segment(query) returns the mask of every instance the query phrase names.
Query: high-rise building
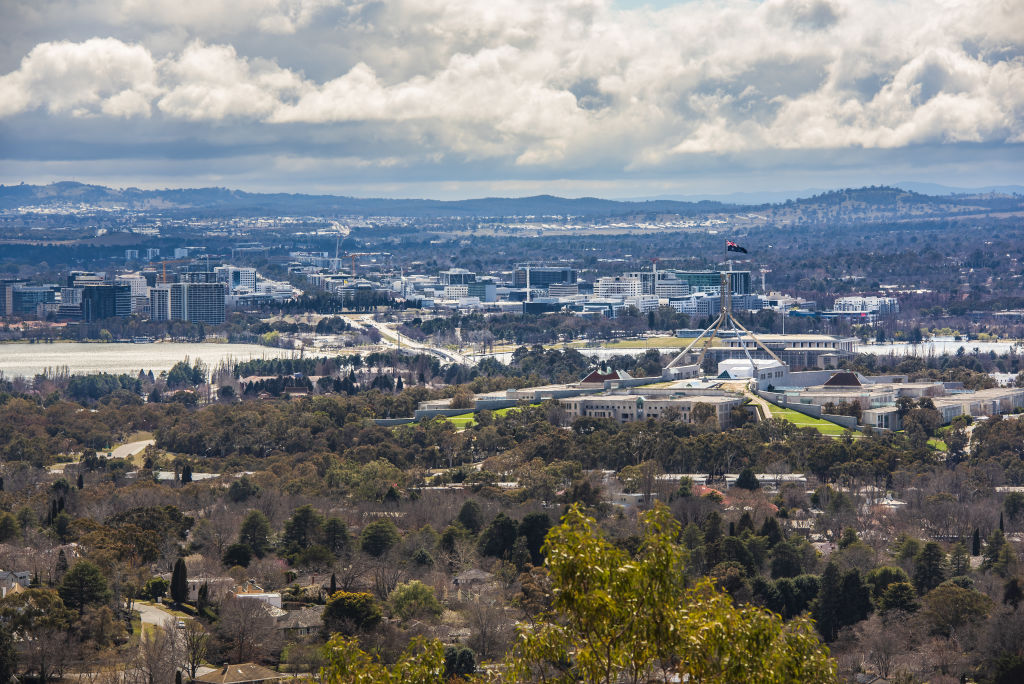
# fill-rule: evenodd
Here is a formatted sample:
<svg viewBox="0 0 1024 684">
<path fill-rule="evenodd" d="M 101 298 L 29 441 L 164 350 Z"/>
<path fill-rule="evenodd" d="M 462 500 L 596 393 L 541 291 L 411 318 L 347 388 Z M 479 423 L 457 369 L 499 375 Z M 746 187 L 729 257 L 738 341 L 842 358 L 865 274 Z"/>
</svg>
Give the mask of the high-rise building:
<svg viewBox="0 0 1024 684">
<path fill-rule="evenodd" d="M 160 256 L 160 248 L 148 248 L 146 251 L 146 260 L 151 261 Z"/>
<path fill-rule="evenodd" d="M 598 278 L 594 284 L 594 297 L 601 298 L 637 297 L 643 294 L 641 280 L 627 276 L 613 276 Z"/>
<path fill-rule="evenodd" d="M 125 251 L 125 261 L 135 261 L 139 259 L 139 250 L 127 249 Z"/>
<path fill-rule="evenodd" d="M 440 284 L 444 286 L 461 285 L 466 285 L 476 282 L 476 274 L 466 269 L 458 268 L 451 269 L 439 272 Z"/>
<path fill-rule="evenodd" d="M 571 284 L 578 281 L 578 271 L 572 267 L 552 266 L 535 266 L 527 264 L 516 264 L 513 273 L 513 286 L 517 288 L 525 288 L 527 284 L 527 271 L 529 271 L 529 284 L 531 288 L 543 289 L 553 284 L 564 283 Z"/>
<path fill-rule="evenodd" d="M 89 322 L 114 317 L 129 317 L 132 309 L 131 288 L 126 285 L 95 285 L 81 288 L 81 307 L 83 320 Z"/>
<path fill-rule="evenodd" d="M 159 285 L 149 289 L 150 302 L 150 312 L 151 320 L 156 321 L 163 321 L 170 320 L 170 285 Z"/>
<path fill-rule="evenodd" d="M 225 319 L 225 307 L 226 285 L 222 283 L 189 283 L 185 282 L 156 287 L 156 290 L 168 289 L 168 318 L 172 320 L 185 320 L 195 323 L 215 325 L 223 323 Z M 151 299 L 151 306 L 156 306 L 158 302 Z"/>
<path fill-rule="evenodd" d="M 718 294 L 721 287 L 721 271 L 671 271 L 678 279 L 683 281 L 688 285 L 690 293 L 703 292 Z M 733 294 L 750 294 L 750 271 L 731 271 L 729 275 Z"/>
<path fill-rule="evenodd" d="M 14 311 L 14 301 L 13 292 L 16 284 L 22 282 L 16 279 L 0 279 L 0 317 L 7 317 L 13 315 Z"/>
<path fill-rule="evenodd" d="M 227 284 L 229 291 L 233 292 L 242 289 L 255 293 L 256 287 L 256 269 L 252 268 L 247 268 L 225 265 L 214 268 L 218 280 Z"/>
<path fill-rule="evenodd" d="M 54 304 L 56 300 L 57 287 L 53 285 L 32 286 L 26 285 L 18 285 L 13 288 L 12 298 L 13 314 L 21 316 L 38 316 L 40 311 L 40 305 L 47 304 Z"/>
</svg>

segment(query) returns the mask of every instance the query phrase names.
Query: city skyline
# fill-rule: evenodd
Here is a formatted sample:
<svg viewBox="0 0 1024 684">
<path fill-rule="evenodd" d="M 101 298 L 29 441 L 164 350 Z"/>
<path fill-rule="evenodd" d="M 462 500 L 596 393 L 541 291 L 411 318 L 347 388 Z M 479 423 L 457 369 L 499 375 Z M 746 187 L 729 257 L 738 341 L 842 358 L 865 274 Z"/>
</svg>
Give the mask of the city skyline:
<svg viewBox="0 0 1024 684">
<path fill-rule="evenodd" d="M 621 198 L 765 192 L 919 182 L 965 187 L 1023 184 L 1024 16 L 1009 3 L 908 3 L 807 1 L 692 3 L 572 2 L 444 3 L 421 0 L 385 4 L 251 0 L 238 2 L 6 3 L 0 13 L 8 32 L 0 48 L 0 183 L 65 180 L 147 188 L 221 186 L 243 189 L 445 199 L 541 194 Z"/>
</svg>

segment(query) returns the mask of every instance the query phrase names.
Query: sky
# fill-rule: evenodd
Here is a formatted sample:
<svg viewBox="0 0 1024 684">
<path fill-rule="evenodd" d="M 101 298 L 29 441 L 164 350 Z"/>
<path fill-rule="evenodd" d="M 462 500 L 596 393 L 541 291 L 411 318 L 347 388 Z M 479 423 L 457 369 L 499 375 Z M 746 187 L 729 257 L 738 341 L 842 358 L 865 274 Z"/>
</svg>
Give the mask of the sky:
<svg viewBox="0 0 1024 684">
<path fill-rule="evenodd" d="M 150 188 L 220 186 L 249 190 L 446 199 L 547 193 L 567 196 L 658 197 L 842 187 L 917 181 L 964 187 L 1024 184 L 1024 0 L 724 0 L 713 2 L 598 0 L 2 0 L 0 15 L 0 183 L 42 183 L 64 180 Z"/>
</svg>

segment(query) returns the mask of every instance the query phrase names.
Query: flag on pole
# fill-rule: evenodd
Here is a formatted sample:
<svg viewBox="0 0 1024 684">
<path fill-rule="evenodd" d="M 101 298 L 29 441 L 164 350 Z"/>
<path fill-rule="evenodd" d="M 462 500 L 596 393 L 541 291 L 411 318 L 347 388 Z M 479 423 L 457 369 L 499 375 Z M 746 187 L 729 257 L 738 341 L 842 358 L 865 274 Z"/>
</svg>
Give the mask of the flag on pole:
<svg viewBox="0 0 1024 684">
<path fill-rule="evenodd" d="M 745 254 L 748 253 L 747 249 L 741 246 L 730 240 L 731 241 L 727 241 L 727 252 L 736 252 Z"/>
</svg>

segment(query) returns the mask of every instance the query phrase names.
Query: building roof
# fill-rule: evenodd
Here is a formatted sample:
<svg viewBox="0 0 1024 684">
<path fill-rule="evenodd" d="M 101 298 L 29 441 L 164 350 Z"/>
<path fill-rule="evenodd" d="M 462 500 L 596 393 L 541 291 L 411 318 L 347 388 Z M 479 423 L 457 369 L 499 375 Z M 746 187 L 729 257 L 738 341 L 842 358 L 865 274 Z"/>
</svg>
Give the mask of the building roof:
<svg viewBox="0 0 1024 684">
<path fill-rule="evenodd" d="M 596 368 L 580 381 L 580 384 L 602 383 L 606 381 L 615 380 L 626 380 L 632 377 L 626 371 L 605 367 Z"/>
<path fill-rule="evenodd" d="M 279 629 L 291 629 L 314 628 L 322 625 L 322 617 L 324 606 L 309 606 L 298 610 L 292 611 L 288 611 L 286 615 L 278 618 L 277 623 Z"/>
<path fill-rule="evenodd" d="M 823 384 L 823 387 L 859 387 L 863 385 L 855 373 L 846 371 L 836 373 Z"/>
<path fill-rule="evenodd" d="M 261 682 L 272 680 L 283 679 L 284 675 L 253 663 L 243 663 L 234 665 L 226 665 L 216 670 L 197 677 L 195 681 L 210 684 L 244 684 L 252 682 Z"/>
</svg>

